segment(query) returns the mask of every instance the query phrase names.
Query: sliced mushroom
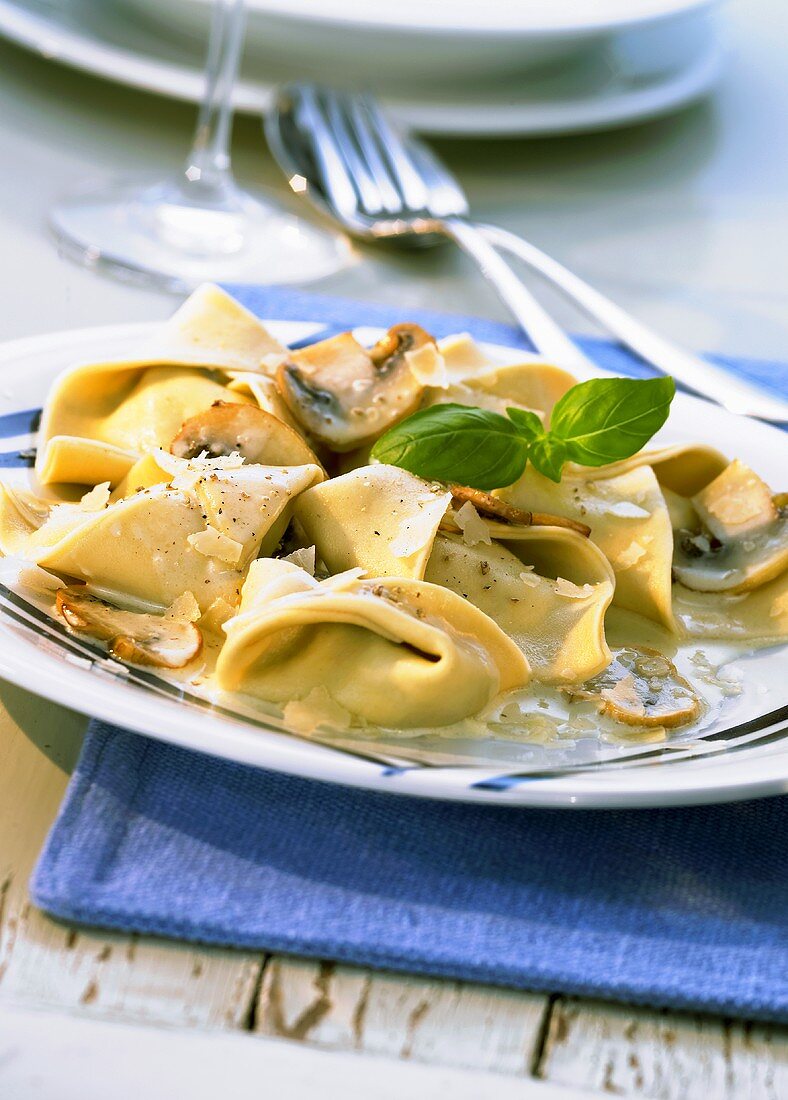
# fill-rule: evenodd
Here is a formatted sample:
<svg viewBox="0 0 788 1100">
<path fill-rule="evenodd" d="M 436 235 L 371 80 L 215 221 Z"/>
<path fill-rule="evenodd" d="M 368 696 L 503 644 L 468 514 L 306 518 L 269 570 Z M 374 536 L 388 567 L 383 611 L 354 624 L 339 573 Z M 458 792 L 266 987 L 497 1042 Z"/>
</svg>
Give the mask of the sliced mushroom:
<svg viewBox="0 0 788 1100">
<path fill-rule="evenodd" d="M 694 511 L 694 525 L 688 526 L 685 518 L 675 535 L 673 569 L 674 578 L 686 587 L 697 591 L 737 593 L 753 589 L 775 578 L 788 567 L 788 510 L 783 493 L 773 496 L 768 486 L 748 467 L 737 459 L 690 501 Z"/>
<path fill-rule="evenodd" d="M 515 507 L 489 493 L 472 487 L 450 484 L 449 489 L 452 494 L 452 504 L 458 508 L 467 503 L 471 503 L 481 515 L 496 520 L 502 520 L 512 525 L 525 526 L 554 526 L 568 528 L 586 537 L 590 534 L 590 528 L 586 525 L 568 518 L 547 513 L 526 511 Z M 444 524 L 456 530 L 448 513 Z"/>
<path fill-rule="evenodd" d="M 182 668 L 199 654 L 203 641 L 200 630 L 191 622 L 160 615 L 124 611 L 77 588 L 71 587 L 58 590 L 56 601 L 56 609 L 74 633 L 83 634 L 106 644 L 110 654 L 120 660 L 134 664 L 172 669 Z"/>
<path fill-rule="evenodd" d="M 248 463 L 284 466 L 312 464 L 320 465 L 313 451 L 296 431 L 272 414 L 254 405 L 216 401 L 208 408 L 185 421 L 170 445 L 171 452 L 179 458 L 192 459 L 205 452 L 209 458 L 239 453 Z"/>
<path fill-rule="evenodd" d="M 366 349 L 348 332 L 293 353 L 290 359 L 281 366 L 277 374 L 277 384 L 293 414 L 311 436 L 338 452 L 349 451 L 378 436 L 395 422 L 410 414 L 418 407 L 424 387 L 410 369 L 407 353 L 434 343 L 432 337 L 417 325 L 403 324 L 394 327 L 372 348 Z"/>
<path fill-rule="evenodd" d="M 599 711 L 617 722 L 633 726 L 674 728 L 692 722 L 701 714 L 701 703 L 689 683 L 679 675 L 673 663 L 656 650 L 627 647 L 616 652 L 611 663 L 603 672 L 579 685 L 564 689 L 569 698 L 595 701 Z"/>
</svg>

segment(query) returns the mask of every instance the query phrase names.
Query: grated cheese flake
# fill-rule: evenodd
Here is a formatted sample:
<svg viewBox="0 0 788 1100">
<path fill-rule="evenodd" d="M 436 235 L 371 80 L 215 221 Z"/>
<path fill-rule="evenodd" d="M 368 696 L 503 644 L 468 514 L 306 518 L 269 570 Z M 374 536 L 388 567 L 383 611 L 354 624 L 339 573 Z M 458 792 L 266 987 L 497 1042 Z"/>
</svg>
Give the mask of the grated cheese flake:
<svg viewBox="0 0 788 1100">
<path fill-rule="evenodd" d="M 100 511 L 106 508 L 109 502 L 110 496 L 110 482 L 103 482 L 88 492 L 80 499 L 79 508 L 85 511 Z"/>
<path fill-rule="evenodd" d="M 173 602 L 164 614 L 164 617 L 182 622 L 197 622 L 201 617 L 201 611 L 194 595 L 190 590 L 187 590 Z"/>
<path fill-rule="evenodd" d="M 207 523 L 205 530 L 194 533 L 187 536 L 187 542 L 199 553 L 207 557 L 213 557 L 232 565 L 236 565 L 240 560 L 243 550 L 243 545 L 223 534 Z"/>
<path fill-rule="evenodd" d="M 389 547 L 392 554 L 398 558 L 407 558 L 421 550 L 433 540 L 437 526 L 445 514 L 452 496 L 448 491 L 443 490 L 436 492 L 428 491 L 416 500 L 417 511 L 404 517 L 400 522 L 398 530 Z"/>
<path fill-rule="evenodd" d="M 450 373 L 456 378 L 467 377 L 477 374 L 490 365 L 490 358 L 467 332 L 441 338 L 438 342 L 438 348 Z"/>
<path fill-rule="evenodd" d="M 310 576 L 314 577 L 316 569 L 316 547 L 312 546 L 308 548 L 299 548 L 284 556 L 282 560 L 290 562 L 306 571 Z"/>
<path fill-rule="evenodd" d="M 604 509 L 606 513 L 622 518 L 645 518 L 649 516 L 648 510 L 631 501 L 619 501 Z"/>
<path fill-rule="evenodd" d="M 630 568 L 643 558 L 646 553 L 645 547 L 639 541 L 633 541 L 618 554 L 615 559 L 615 564 L 622 570 Z"/>
<path fill-rule="evenodd" d="M 236 615 L 237 609 L 223 597 L 217 597 L 208 607 L 200 620 L 200 625 L 202 629 L 218 634 L 228 620 Z"/>
<path fill-rule="evenodd" d="M 182 459 L 161 448 L 157 448 L 154 452 L 154 457 L 157 464 L 174 479 L 183 476 L 187 478 L 191 475 L 196 475 L 195 481 L 208 474 L 216 471 L 237 469 L 244 465 L 244 460 L 240 452 L 234 452 L 229 455 L 210 457 L 204 452 L 194 458 L 188 459 Z M 178 488 L 187 486 L 174 486 Z"/>
<path fill-rule="evenodd" d="M 411 372 L 418 381 L 426 386 L 445 389 L 450 385 L 450 379 L 444 358 L 436 346 L 432 344 L 425 344 L 420 347 L 405 354 L 405 359 Z"/>
<path fill-rule="evenodd" d="M 594 586 L 590 584 L 586 584 L 579 586 L 564 578 L 558 577 L 555 583 L 554 590 L 557 595 L 572 599 L 582 599 L 592 594 Z"/>
<path fill-rule="evenodd" d="M 474 546 L 480 543 L 491 545 L 492 541 L 486 523 L 482 520 L 477 511 L 470 501 L 466 501 L 461 508 L 454 513 L 454 517 L 462 533 L 464 542 L 469 546 Z"/>
</svg>

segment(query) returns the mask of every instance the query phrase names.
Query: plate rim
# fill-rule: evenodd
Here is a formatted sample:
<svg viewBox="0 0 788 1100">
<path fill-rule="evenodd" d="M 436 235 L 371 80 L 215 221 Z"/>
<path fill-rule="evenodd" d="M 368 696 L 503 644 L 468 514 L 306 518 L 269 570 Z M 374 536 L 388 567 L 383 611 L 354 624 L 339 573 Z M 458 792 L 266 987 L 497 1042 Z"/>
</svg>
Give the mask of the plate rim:
<svg viewBox="0 0 788 1100">
<path fill-rule="evenodd" d="M 555 6 L 578 18 L 575 0 L 560 0 L 529 14 L 529 18 L 540 20 L 537 24 L 507 18 L 512 12 L 512 7 L 502 8 L 503 20 L 491 28 L 485 18 L 458 25 L 456 11 L 453 24 L 449 28 L 430 18 L 431 5 L 420 4 L 411 9 L 410 22 L 406 23 L 392 15 L 384 15 L 380 5 L 353 6 L 352 12 L 342 0 L 299 0 L 300 10 L 292 8 L 292 0 L 246 0 L 250 11 L 285 17 L 288 21 L 349 29 L 355 27 L 364 31 L 401 32 L 419 34 L 439 33 L 457 37 L 478 36 L 494 38 L 514 35 L 525 38 L 556 37 L 582 37 L 637 28 L 684 17 L 705 9 L 719 6 L 721 0 L 661 0 L 661 10 L 653 0 L 648 11 L 633 9 L 630 0 L 604 0 L 601 6 L 616 9 L 618 13 L 599 14 L 599 4 L 581 13 L 582 22 L 573 24 L 555 19 Z M 213 0 L 191 0 L 196 5 L 210 4 Z"/>
<path fill-rule="evenodd" d="M 657 118 L 698 100 L 712 89 L 720 76 L 730 49 L 717 35 L 687 65 L 659 79 L 639 82 L 614 94 L 580 95 L 562 103 L 535 104 L 514 100 L 466 102 L 387 100 L 391 112 L 421 133 L 447 137 L 532 137 L 575 134 L 622 127 Z M 203 89 L 202 69 L 177 60 L 166 60 L 93 37 L 88 33 L 58 24 L 56 15 L 48 20 L 45 12 L 27 11 L 19 0 L 0 0 L 0 36 L 50 61 L 126 86 L 186 102 L 198 103 Z M 241 79 L 235 84 L 233 107 L 248 114 L 267 110 L 273 89 L 270 84 Z"/>
<path fill-rule="evenodd" d="M 525 807 L 626 808 L 700 804 L 769 796 L 788 792 L 788 740 L 784 750 L 759 751 L 757 744 L 738 753 L 734 762 L 729 754 L 670 762 L 663 767 L 589 771 L 528 780 L 506 790 L 486 790 L 471 786 L 464 776 L 478 782 L 483 776 L 516 771 L 511 765 L 420 769 L 400 773 L 310 740 L 271 730 L 266 745 L 258 735 L 267 732 L 239 719 L 232 719 L 165 700 L 167 719 L 162 730 L 158 697 L 148 696 L 139 688 L 142 716 L 135 711 L 123 724 L 139 733 L 195 751 L 320 781 L 360 787 L 396 795 Z M 62 673 L 64 668 L 91 685 L 111 682 L 93 669 L 79 668 L 45 651 L 25 637 L 23 646 L 0 646 L 0 675 L 33 694 L 111 723 L 118 721 L 110 702 L 96 706 L 96 691 L 84 693 L 81 702 L 57 689 L 57 674 L 52 682 L 36 674 L 30 654 Z M 21 338 L 0 343 L 0 372 L 8 361 L 27 355 L 59 354 L 62 360 L 51 369 L 61 371 L 63 354 L 91 354 L 91 345 L 134 340 L 153 333 L 164 321 L 94 326 Z M 304 334 L 321 330 L 325 321 L 268 321 L 271 327 Z M 615 775 L 659 777 L 662 772 L 665 781 L 626 787 Z M 200 716 L 198 737 L 183 731 L 195 714 Z M 0 635 L 21 637 L 0 615 Z M 226 735 L 219 752 L 210 740 L 218 729 Z M 682 400 L 709 409 L 707 402 L 683 393 Z M 783 443 L 783 434 L 768 425 L 758 427 Z M 517 350 L 500 343 L 487 346 L 509 354 Z M 748 769 L 735 766 L 748 754 Z M 733 414 L 719 410 L 723 418 L 739 420 Z M 430 782 L 430 774 L 441 777 L 439 783 Z M 709 782 L 716 768 L 721 777 Z M 449 773 L 459 781 L 452 785 Z"/>
</svg>

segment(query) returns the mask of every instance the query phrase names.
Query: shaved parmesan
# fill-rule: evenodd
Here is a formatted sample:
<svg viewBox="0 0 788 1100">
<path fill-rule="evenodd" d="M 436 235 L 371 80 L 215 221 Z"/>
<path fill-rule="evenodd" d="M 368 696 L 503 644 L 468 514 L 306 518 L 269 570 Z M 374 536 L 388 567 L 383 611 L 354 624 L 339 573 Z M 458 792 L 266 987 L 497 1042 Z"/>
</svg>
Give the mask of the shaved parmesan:
<svg viewBox="0 0 788 1100">
<path fill-rule="evenodd" d="M 777 511 L 768 486 L 748 467 L 737 459 L 692 499 L 699 515 L 713 535 L 723 541 L 757 529 L 774 521 L 777 517 Z"/>
<path fill-rule="evenodd" d="M 465 377 L 478 373 L 490 363 L 490 359 L 468 333 L 463 333 L 443 338 L 438 341 L 438 347 L 448 371 L 456 378 Z"/>
<path fill-rule="evenodd" d="M 525 570 L 519 573 L 519 578 L 523 584 L 529 587 L 537 587 L 540 583 L 542 579 L 539 575 L 535 574 L 533 566 L 528 566 Z"/>
<path fill-rule="evenodd" d="M 200 619 L 200 626 L 203 630 L 207 630 L 217 634 L 228 620 L 236 614 L 237 609 L 223 597 L 218 597 L 209 606 Z"/>
<path fill-rule="evenodd" d="M 454 518 L 462 533 L 464 542 L 469 546 L 474 546 L 480 543 L 491 545 L 492 541 L 486 523 L 482 520 L 474 506 L 470 502 L 466 502 L 461 508 L 454 513 Z"/>
<path fill-rule="evenodd" d="M 443 389 L 448 388 L 450 381 L 444 358 L 433 344 L 428 343 L 405 354 L 405 359 L 414 377 L 424 385 Z"/>
<path fill-rule="evenodd" d="M 240 560 L 243 550 L 243 545 L 223 534 L 210 525 L 206 525 L 205 530 L 191 534 L 187 538 L 188 543 L 198 552 L 207 557 L 213 557 L 232 565 L 236 565 Z"/>
<path fill-rule="evenodd" d="M 282 558 L 282 560 L 290 562 L 306 571 L 310 576 L 314 577 L 316 569 L 316 549 L 314 545 L 310 547 L 297 549 Z"/>
<path fill-rule="evenodd" d="M 554 590 L 557 595 L 572 599 L 582 599 L 587 597 L 592 594 L 594 590 L 594 586 L 590 584 L 586 584 L 579 586 L 570 581 L 560 577 L 555 582 Z"/>
<path fill-rule="evenodd" d="M 630 568 L 643 558 L 646 553 L 645 547 L 636 541 L 634 541 L 616 555 L 615 564 L 622 570 Z"/>
<path fill-rule="evenodd" d="M 452 496 L 448 491 L 430 492 L 415 501 L 419 512 L 405 516 L 401 521 L 397 533 L 390 543 L 389 548 L 394 557 L 401 558 L 409 558 L 434 540 L 436 526 L 445 514 Z"/>
<path fill-rule="evenodd" d="M 648 517 L 650 513 L 645 509 L 631 501 L 618 501 L 603 510 L 607 513 L 622 518 L 644 518 Z"/>
<path fill-rule="evenodd" d="M 240 453 L 234 452 L 229 455 L 209 457 L 206 451 L 191 459 L 182 459 L 161 448 L 157 448 L 154 453 L 155 461 L 159 466 L 173 477 L 188 473 L 195 473 L 200 477 L 215 471 L 237 469 L 244 465 L 244 459 Z"/>
<path fill-rule="evenodd" d="M 96 486 L 82 497 L 79 503 L 79 507 L 83 510 L 88 511 L 100 511 L 106 508 L 110 499 L 110 482 L 105 482 Z"/>
<path fill-rule="evenodd" d="M 173 619 L 177 621 L 194 622 L 198 621 L 201 617 L 201 611 L 194 595 L 191 591 L 187 591 L 177 598 L 164 614 L 165 618 Z"/>
</svg>

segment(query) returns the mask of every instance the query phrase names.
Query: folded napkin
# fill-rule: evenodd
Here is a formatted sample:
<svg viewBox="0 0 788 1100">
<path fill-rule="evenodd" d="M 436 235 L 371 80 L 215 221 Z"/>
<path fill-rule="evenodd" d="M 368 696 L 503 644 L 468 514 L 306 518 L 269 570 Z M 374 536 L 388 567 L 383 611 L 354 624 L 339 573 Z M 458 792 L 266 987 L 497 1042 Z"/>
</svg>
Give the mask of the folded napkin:
<svg viewBox="0 0 788 1100">
<path fill-rule="evenodd" d="M 34 902 L 57 917 L 104 927 L 325 958 L 410 972 L 771 1020 L 788 1020 L 788 942 L 786 912 L 788 798 L 699 808 L 623 811 L 524 810 L 411 799 L 305 780 L 229 763 L 93 722 L 62 808 L 32 877 Z M 415 319 L 438 335 L 465 329 L 481 339 L 527 345 L 513 328 L 488 322 L 268 290 L 232 288 L 250 307 L 266 317 L 320 319 L 337 328 Z M 784 365 L 717 358 L 751 378 L 785 389 Z M 637 374 L 638 364 L 624 352 L 602 341 L 585 340 L 585 350 L 614 370 Z"/>
</svg>

